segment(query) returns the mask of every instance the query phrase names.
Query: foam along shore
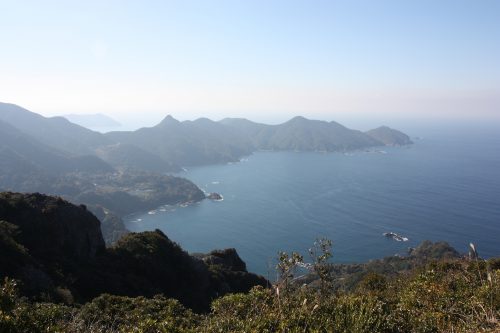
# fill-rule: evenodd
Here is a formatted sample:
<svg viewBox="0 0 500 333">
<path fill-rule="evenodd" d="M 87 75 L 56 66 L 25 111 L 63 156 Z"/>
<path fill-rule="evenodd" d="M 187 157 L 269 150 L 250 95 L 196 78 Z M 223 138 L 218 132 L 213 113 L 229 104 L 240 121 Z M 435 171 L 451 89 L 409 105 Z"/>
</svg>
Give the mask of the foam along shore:
<svg viewBox="0 0 500 333">
<path fill-rule="evenodd" d="M 404 241 L 404 242 L 408 241 L 408 238 L 406 237 L 404 237 L 396 233 L 392 232 L 387 232 L 383 233 L 383 235 L 389 238 L 391 238 L 399 242 Z"/>
</svg>

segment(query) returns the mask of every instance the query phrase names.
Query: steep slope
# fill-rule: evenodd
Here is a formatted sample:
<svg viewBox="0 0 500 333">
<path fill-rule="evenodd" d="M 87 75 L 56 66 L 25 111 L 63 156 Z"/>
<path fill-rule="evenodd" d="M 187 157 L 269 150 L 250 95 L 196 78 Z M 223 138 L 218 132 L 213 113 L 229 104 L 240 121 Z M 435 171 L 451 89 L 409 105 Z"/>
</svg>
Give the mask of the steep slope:
<svg viewBox="0 0 500 333">
<path fill-rule="evenodd" d="M 66 287 L 70 283 L 69 278 L 96 256 L 105 250 L 104 243 L 100 229 L 100 222 L 83 207 L 75 206 L 59 198 L 45 196 L 38 194 L 0 193 L 0 221 L 4 221 L 0 229 L 0 248 L 9 248 L 9 253 L 2 252 L 0 256 L 3 264 L 0 270 L 0 277 L 7 275 L 20 279 L 23 283 L 23 292 L 28 295 L 36 295 L 45 294 L 54 295 L 56 286 Z"/>
<path fill-rule="evenodd" d="M 205 196 L 202 191 L 191 182 L 185 179 L 140 171 L 136 169 L 148 169 L 161 173 L 167 170 L 178 170 L 170 164 L 151 154 L 133 146 L 115 147 L 113 153 L 108 152 L 105 158 L 121 168 L 117 174 L 112 167 L 94 155 L 75 156 L 44 144 L 14 127 L 0 120 L 0 189 L 4 190 L 47 193 L 61 195 L 73 201 L 104 206 L 118 214 L 126 214 L 147 209 L 155 208 L 163 204 L 176 204 L 181 202 L 202 200 Z M 138 168 L 135 162 L 129 159 L 134 159 L 143 165 Z M 105 146 L 101 151 L 107 150 Z"/>
<path fill-rule="evenodd" d="M 37 193 L 27 194 L 5 192 L 0 194 L 0 218 L 15 225 L 22 231 L 17 239 L 25 247 L 30 249 L 30 255 L 45 259 L 56 257 L 75 262 L 92 259 L 99 253 L 104 251 L 104 241 L 101 233 L 99 220 L 82 206 L 75 206 L 60 198 L 42 195 Z M 42 238 L 40 232 L 44 233 Z"/>
<path fill-rule="evenodd" d="M 30 137 L 32 141 L 45 146 L 44 151 L 49 149 L 59 151 L 59 154 L 75 157 L 73 168 L 81 164 L 89 164 L 92 160 L 89 156 L 97 156 L 113 167 L 122 170 L 136 170 L 162 173 L 180 171 L 179 167 L 172 163 L 165 161 L 158 156 L 133 145 L 120 145 L 102 134 L 72 123 L 65 118 L 59 117 L 47 118 L 27 110 L 14 104 L 0 103 L 0 120 Z M 79 157 L 86 154 L 85 158 Z"/>
<path fill-rule="evenodd" d="M 264 278 L 247 272 L 245 265 L 234 250 L 216 252 L 219 261 L 207 261 L 191 256 L 159 230 L 125 235 L 110 249 L 105 248 L 98 219 L 83 206 L 76 206 L 59 198 L 36 194 L 0 193 L 0 264 L 0 279 L 9 276 L 21 280 L 23 294 L 34 297 L 44 295 L 59 301 L 63 295 L 65 300 L 87 301 L 104 293 L 133 296 L 143 295 L 151 297 L 160 294 L 177 299 L 187 306 L 199 311 L 207 311 L 212 299 L 230 292 L 245 292 L 257 285 L 265 286 L 267 282 Z"/>
<path fill-rule="evenodd" d="M 114 244 L 121 238 L 130 232 L 125 226 L 123 220 L 119 216 L 107 209 L 99 205 L 86 205 L 88 210 L 92 212 L 101 222 L 101 229 L 104 240 L 107 246 L 110 246 Z"/>
<path fill-rule="evenodd" d="M 411 144 L 414 143 L 410 140 L 409 136 L 397 130 L 390 128 L 386 126 L 382 126 L 375 129 L 366 132 L 366 134 L 375 139 L 382 142 L 386 145 L 396 145 L 398 146 Z"/>
<path fill-rule="evenodd" d="M 95 148 L 104 145 L 114 143 L 101 134 L 72 123 L 62 117 L 57 117 L 47 118 L 27 110 L 14 104 L 0 103 L 0 119 L 34 138 L 44 144 L 75 154 L 93 154 Z"/>
<path fill-rule="evenodd" d="M 28 164 L 31 171 L 42 171 L 52 174 L 57 174 L 63 172 L 83 171 L 84 172 L 109 172 L 113 169 L 103 161 L 94 156 L 73 156 L 41 143 L 29 135 L 22 132 L 16 128 L 5 122 L 0 120 L 0 151 L 3 158 L 4 162 L 10 161 L 10 166 L 0 164 L 1 171 L 6 174 L 12 174 L 17 173 L 21 170 L 26 170 Z"/>
<path fill-rule="evenodd" d="M 250 142 L 225 126 L 207 119 L 200 119 L 193 121 L 180 122 L 168 115 L 162 122 L 152 128 L 143 128 L 133 132 L 110 132 L 105 135 L 116 142 L 136 145 L 141 148 L 159 156 L 166 161 L 184 166 L 221 163 L 238 160 L 242 156 L 252 152 L 252 146 Z"/>
</svg>

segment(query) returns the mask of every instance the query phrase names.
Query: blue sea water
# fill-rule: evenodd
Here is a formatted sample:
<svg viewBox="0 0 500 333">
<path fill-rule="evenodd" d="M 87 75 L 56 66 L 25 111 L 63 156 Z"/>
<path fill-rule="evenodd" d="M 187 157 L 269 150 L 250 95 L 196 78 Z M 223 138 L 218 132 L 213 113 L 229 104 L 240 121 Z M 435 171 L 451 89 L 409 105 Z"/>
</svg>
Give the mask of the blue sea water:
<svg viewBox="0 0 500 333">
<path fill-rule="evenodd" d="M 278 251 L 299 251 L 305 254 L 317 237 L 327 237 L 333 241 L 333 262 L 361 262 L 405 252 L 425 240 L 445 240 L 462 252 L 466 252 L 469 242 L 474 242 L 481 256 L 500 256 L 500 131 L 490 127 L 444 131 L 440 129 L 415 131 L 415 135 L 424 136 L 409 147 L 380 148 L 387 152 L 322 153 L 258 152 L 238 163 L 193 168 L 182 174 L 207 192 L 219 192 L 225 200 L 218 202 L 208 200 L 186 207 L 175 207 L 132 215 L 127 218 L 126 225 L 132 231 L 160 229 L 189 252 L 207 252 L 216 248 L 234 247 L 246 263 L 249 270 L 273 278 L 273 263 Z M 398 242 L 381 235 L 389 230 L 409 238 L 408 242 Z"/>
</svg>

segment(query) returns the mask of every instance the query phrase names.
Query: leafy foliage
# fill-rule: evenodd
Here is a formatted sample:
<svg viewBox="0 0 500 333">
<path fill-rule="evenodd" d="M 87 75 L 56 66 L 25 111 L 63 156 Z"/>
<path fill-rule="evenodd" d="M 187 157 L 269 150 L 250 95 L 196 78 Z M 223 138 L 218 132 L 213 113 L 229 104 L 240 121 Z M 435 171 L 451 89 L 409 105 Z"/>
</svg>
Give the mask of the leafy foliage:
<svg viewBox="0 0 500 333">
<path fill-rule="evenodd" d="M 103 295 L 80 307 L 73 307 L 44 303 L 30 303 L 17 296 L 15 283 L 11 280 L 5 280 L 0 293 L 0 331 L 5 332 L 216 332 L 344 332 L 348 333 L 437 332 L 498 332 L 500 328 L 500 270 L 494 266 L 497 261 L 483 262 L 479 267 L 472 261 L 461 259 L 436 262 L 418 268 L 397 278 L 386 279 L 379 275 L 368 275 L 355 291 L 318 293 L 316 289 L 303 286 L 278 295 L 275 290 L 256 287 L 246 294 L 230 294 L 214 300 L 211 313 L 201 315 L 193 313 L 176 301 L 160 296 L 150 298 Z"/>
<path fill-rule="evenodd" d="M 500 328 L 500 259 L 481 260 L 474 245 L 470 258 L 461 257 L 446 243 L 422 243 L 408 258 L 392 257 L 364 264 L 336 266 L 329 263 L 332 254 L 330 241 L 320 238 L 310 250 L 311 263 L 306 264 L 300 254 L 280 252 L 278 268 L 280 278 L 274 288 L 265 288 L 267 280 L 246 271 L 246 266 L 234 249 L 214 251 L 206 255 L 190 256 L 160 231 L 127 234 L 111 248 L 104 247 L 97 219 L 83 206 L 75 206 L 59 198 L 33 194 L 3 193 L 0 197 L 0 240 L 0 276 L 16 277 L 4 279 L 0 289 L 0 333 L 31 332 L 299 332 L 498 332 Z M 309 268 L 312 274 L 304 279 L 296 277 L 297 269 Z M 29 294 L 30 290 L 38 290 L 38 294 Z"/>
</svg>

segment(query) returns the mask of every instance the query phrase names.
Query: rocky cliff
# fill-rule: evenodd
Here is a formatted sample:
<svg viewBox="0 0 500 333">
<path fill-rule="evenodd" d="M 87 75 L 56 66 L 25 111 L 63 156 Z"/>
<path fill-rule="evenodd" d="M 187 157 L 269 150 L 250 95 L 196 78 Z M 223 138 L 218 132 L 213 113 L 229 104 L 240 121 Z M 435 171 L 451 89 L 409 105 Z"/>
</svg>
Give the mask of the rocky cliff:
<svg viewBox="0 0 500 333">
<path fill-rule="evenodd" d="M 69 302 L 84 302 L 105 293 L 128 296 L 153 296 L 159 293 L 177 300 L 197 311 L 208 311 L 211 300 L 227 293 L 248 291 L 255 285 L 267 286 L 268 282 L 263 277 L 247 272 L 246 266 L 234 249 L 216 251 L 203 256 L 206 260 L 189 255 L 159 230 L 139 233 L 129 233 L 118 240 L 114 246 L 105 248 L 99 220 L 84 206 L 76 206 L 60 198 L 37 194 L 25 194 L 6 192 L 0 194 L 0 278 L 7 276 L 20 280 L 23 294 L 31 297 Z"/>
<path fill-rule="evenodd" d="M 0 218 L 18 227 L 21 232 L 17 240 L 29 250 L 30 254 L 37 257 L 50 258 L 55 256 L 78 261 L 93 259 L 98 253 L 105 251 L 104 241 L 101 232 L 99 220 L 83 206 L 76 206 L 58 197 L 46 196 L 38 193 L 28 194 L 6 192 L 0 194 Z"/>
</svg>

